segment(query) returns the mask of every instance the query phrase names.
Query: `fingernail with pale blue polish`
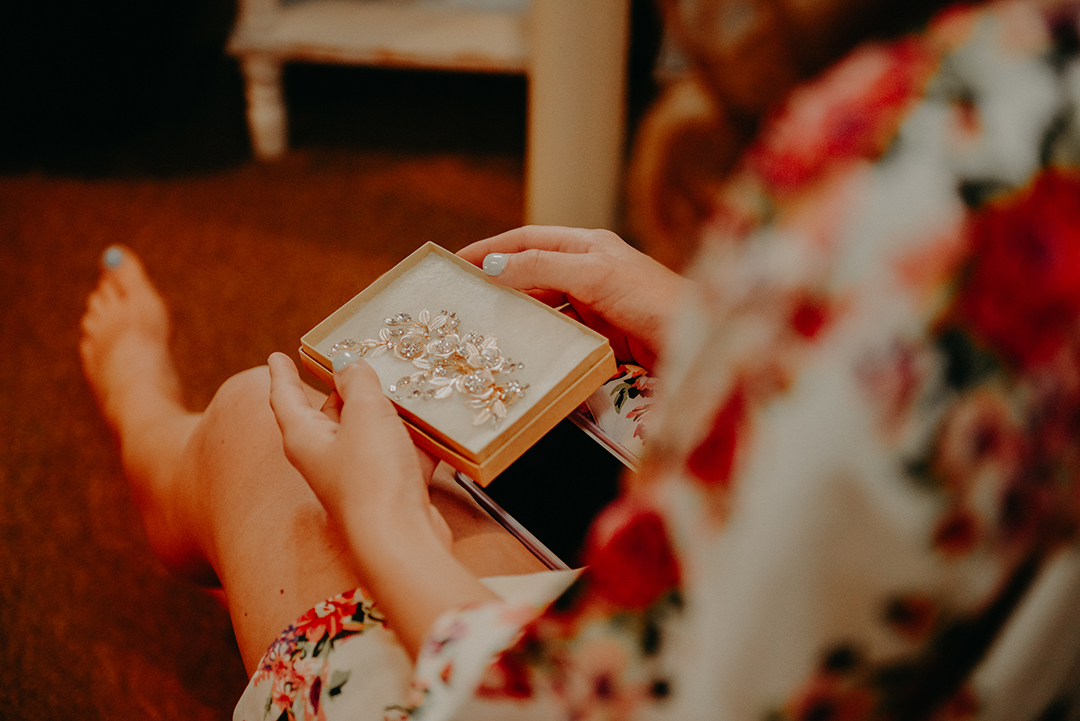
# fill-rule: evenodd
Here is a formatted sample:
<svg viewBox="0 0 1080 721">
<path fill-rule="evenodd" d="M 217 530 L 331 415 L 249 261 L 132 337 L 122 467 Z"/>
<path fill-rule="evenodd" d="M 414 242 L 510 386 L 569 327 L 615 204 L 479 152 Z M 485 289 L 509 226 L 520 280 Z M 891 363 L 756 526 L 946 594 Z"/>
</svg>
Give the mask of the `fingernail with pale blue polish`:
<svg viewBox="0 0 1080 721">
<path fill-rule="evenodd" d="M 105 267 L 109 269 L 115 269 L 123 262 L 123 251 L 117 246 L 111 246 L 103 253 L 102 262 Z"/>
<path fill-rule="evenodd" d="M 332 362 L 333 369 L 335 373 L 341 372 L 346 367 L 359 360 L 360 356 L 353 352 L 345 350 L 339 353 L 334 356 Z"/>
<path fill-rule="evenodd" d="M 491 253 L 485 256 L 482 266 L 484 272 L 491 276 L 496 276 L 502 273 L 505 268 L 509 255 L 501 253 Z"/>
</svg>

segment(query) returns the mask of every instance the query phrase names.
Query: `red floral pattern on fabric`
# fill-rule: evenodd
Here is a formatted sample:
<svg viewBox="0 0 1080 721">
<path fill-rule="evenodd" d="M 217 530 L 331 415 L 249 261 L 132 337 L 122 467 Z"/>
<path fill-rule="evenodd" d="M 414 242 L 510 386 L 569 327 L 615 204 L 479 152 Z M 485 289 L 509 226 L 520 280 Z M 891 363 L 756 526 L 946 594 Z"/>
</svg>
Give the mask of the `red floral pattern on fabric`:
<svg viewBox="0 0 1080 721">
<path fill-rule="evenodd" d="M 658 512 L 630 499 L 622 499 L 606 509 L 594 523 L 584 556 L 588 567 L 586 572 L 591 591 L 619 607 L 634 609 L 641 609 L 652 603 L 662 594 L 678 585 L 680 576 L 678 562 L 669 541 L 664 519 Z"/>
<path fill-rule="evenodd" d="M 1080 455 L 1080 217 L 1080 176 L 1051 168 L 1036 175 L 1028 186 L 983 207 L 970 220 L 968 234 L 971 258 L 962 274 L 953 302 L 937 327 L 942 336 L 952 334 L 953 357 L 977 357 L 980 353 L 997 360 L 980 362 L 982 377 L 961 380 L 979 386 L 966 389 L 943 419 L 929 465 L 932 479 L 950 494 L 951 503 L 934 528 L 933 545 L 948 558 L 971 554 L 981 543 L 1030 544 L 1041 538 L 1052 543 L 1055 535 L 1069 535 L 1076 522 L 1076 499 L 1061 481 L 1073 473 L 1064 467 Z M 1024 389 L 1021 403 L 1015 395 L 1001 395 L 1011 386 Z"/>
<path fill-rule="evenodd" d="M 761 141 L 749 152 L 749 166 L 769 185 L 780 191 L 792 191 L 819 176 L 823 171 L 854 157 L 875 158 L 884 150 L 908 107 L 917 99 L 935 63 L 925 46 L 914 40 L 887 46 L 871 46 L 860 49 L 822 79 L 797 92 L 770 123 Z"/>
<path fill-rule="evenodd" d="M 892 630 L 898 635 L 912 642 L 922 642 L 930 638 L 938 619 L 940 609 L 938 604 L 929 596 L 918 594 L 914 594 L 896 598 L 888 604 L 886 611 L 886 621 Z"/>
<path fill-rule="evenodd" d="M 794 721 L 818 721 L 824 719 L 828 721 L 859 721 L 870 718 L 877 700 L 871 692 L 862 687 L 846 685 L 841 679 L 826 675 L 816 679 L 792 705 L 790 718 Z"/>
<path fill-rule="evenodd" d="M 329 681 L 327 660 L 333 650 L 334 641 L 363 632 L 369 623 L 384 624 L 383 618 L 366 598 L 363 590 L 358 588 L 323 602 L 308 611 L 278 636 L 263 657 L 251 681 L 254 685 L 267 680 L 271 683 L 267 709 L 275 709 L 274 718 L 284 715 L 288 719 L 296 719 L 298 709 L 303 709 L 303 718 L 318 721 L 325 719 L 322 706 L 322 695 Z"/>
<path fill-rule="evenodd" d="M 950 511 L 940 519 L 933 531 L 933 545 L 945 556 L 954 558 L 966 555 L 974 551 L 982 539 L 982 529 L 978 518 L 972 513 L 965 509 L 955 509 Z"/>
<path fill-rule="evenodd" d="M 309 641 L 318 641 L 324 638 L 333 638 L 345 630 L 361 630 L 364 624 L 352 621 L 362 596 L 355 592 L 350 594 L 345 594 L 315 606 L 302 616 L 294 625 L 297 635 L 303 635 Z"/>
<path fill-rule="evenodd" d="M 734 469 L 740 432 L 747 422 L 748 408 L 748 400 L 746 392 L 741 388 L 737 388 L 720 407 L 714 416 L 711 429 L 703 441 L 699 443 L 689 456 L 687 462 L 687 469 L 694 477 L 710 488 L 727 488 Z"/>
<path fill-rule="evenodd" d="M 827 301 L 808 294 L 797 301 L 789 321 L 791 328 L 800 336 L 808 340 L 813 340 L 826 326 L 830 320 L 830 308 Z"/>
<path fill-rule="evenodd" d="M 488 666 L 477 690 L 477 695 L 482 697 L 493 698 L 527 699 L 533 695 L 533 688 L 530 682 L 530 669 L 519 653 L 502 653 L 493 663 Z"/>
<path fill-rule="evenodd" d="M 974 259 L 957 300 L 954 321 L 969 327 L 975 338 L 1019 369 L 1027 369 L 1050 360 L 1076 331 L 1076 319 L 1080 311 L 1080 225 L 1075 221 L 1080 215 L 1080 179 L 1074 174 L 1051 170 L 1039 175 L 1028 191 L 1015 198 L 991 205 L 975 217 L 970 230 L 970 240 Z"/>
</svg>

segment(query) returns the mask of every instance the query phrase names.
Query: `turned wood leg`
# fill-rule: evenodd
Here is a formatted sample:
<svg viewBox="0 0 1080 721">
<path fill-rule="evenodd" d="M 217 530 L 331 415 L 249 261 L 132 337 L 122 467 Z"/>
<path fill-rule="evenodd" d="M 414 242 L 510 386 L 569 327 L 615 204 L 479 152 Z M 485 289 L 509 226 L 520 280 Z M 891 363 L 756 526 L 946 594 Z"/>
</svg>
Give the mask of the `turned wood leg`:
<svg viewBox="0 0 1080 721">
<path fill-rule="evenodd" d="M 526 221 L 530 223 L 616 229 L 624 155 L 629 0 L 533 0 L 531 56 L 529 66 L 529 105 L 526 192 Z"/>
<path fill-rule="evenodd" d="M 261 160 L 279 159 L 287 151 L 287 120 L 282 87 L 282 62 L 275 57 L 264 55 L 247 55 L 241 61 L 246 84 L 247 116 L 250 136 L 255 156 Z"/>
</svg>

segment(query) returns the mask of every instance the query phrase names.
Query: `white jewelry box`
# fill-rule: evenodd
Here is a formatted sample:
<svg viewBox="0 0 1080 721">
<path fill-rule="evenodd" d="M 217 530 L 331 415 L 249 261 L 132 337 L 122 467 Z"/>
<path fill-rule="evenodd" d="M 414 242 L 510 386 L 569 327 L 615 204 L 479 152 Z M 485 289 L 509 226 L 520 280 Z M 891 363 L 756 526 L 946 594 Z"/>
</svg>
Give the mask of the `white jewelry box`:
<svg viewBox="0 0 1080 721">
<path fill-rule="evenodd" d="M 370 339 L 369 351 L 362 355 L 377 372 L 385 394 L 392 399 L 415 443 L 485 486 L 615 373 L 614 355 L 605 337 L 523 293 L 494 284 L 481 270 L 433 243 L 427 243 L 377 280 L 301 338 L 300 357 L 310 373 L 333 386 L 332 358 L 335 344 L 358 345 Z M 481 412 L 462 393 L 444 393 L 438 398 L 411 397 L 401 393 L 399 379 L 418 373 L 418 366 L 405 357 L 373 347 L 383 330 L 396 327 L 386 322 L 403 312 L 417 320 L 424 309 L 432 319 L 446 311 L 460 322 L 455 335 L 462 340 L 469 331 L 495 340 L 502 359 L 523 366 L 498 378 L 513 378 L 525 387 L 524 394 L 501 407 L 505 417 L 490 414 L 477 424 Z"/>
</svg>

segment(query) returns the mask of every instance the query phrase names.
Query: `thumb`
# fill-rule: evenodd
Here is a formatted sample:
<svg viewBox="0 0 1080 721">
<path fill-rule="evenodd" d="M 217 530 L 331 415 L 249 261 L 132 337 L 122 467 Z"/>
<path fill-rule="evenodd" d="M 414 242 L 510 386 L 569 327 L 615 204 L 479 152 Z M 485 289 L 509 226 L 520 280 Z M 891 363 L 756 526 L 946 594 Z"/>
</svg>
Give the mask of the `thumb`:
<svg viewBox="0 0 1080 721">
<path fill-rule="evenodd" d="M 400 426 L 398 415 L 393 405 L 383 392 L 378 375 L 370 365 L 353 352 L 347 351 L 334 357 L 334 381 L 335 387 L 342 400 L 340 419 L 342 433 L 370 439 L 370 433 L 389 426 Z"/>
<path fill-rule="evenodd" d="M 384 439 L 387 444 L 382 450 L 396 447 L 400 443 L 403 452 L 407 446 L 415 451 L 423 477 L 429 481 L 438 462 L 435 457 L 418 447 L 414 447 L 393 405 L 383 393 L 378 376 L 368 363 L 359 358 L 355 353 L 346 352 L 335 357 L 335 385 L 341 400 L 341 421 L 344 432 L 361 436 L 364 442 L 371 443 L 372 438 Z M 352 409 L 347 415 L 345 409 Z"/>
<path fill-rule="evenodd" d="M 607 280 L 609 276 L 608 257 L 593 253 L 572 253 L 535 249 L 526 249 L 515 253 L 491 253 L 484 257 L 483 270 L 494 282 L 525 292 L 550 305 L 561 305 L 569 295 L 590 305 L 598 295 L 598 285 Z"/>
</svg>

